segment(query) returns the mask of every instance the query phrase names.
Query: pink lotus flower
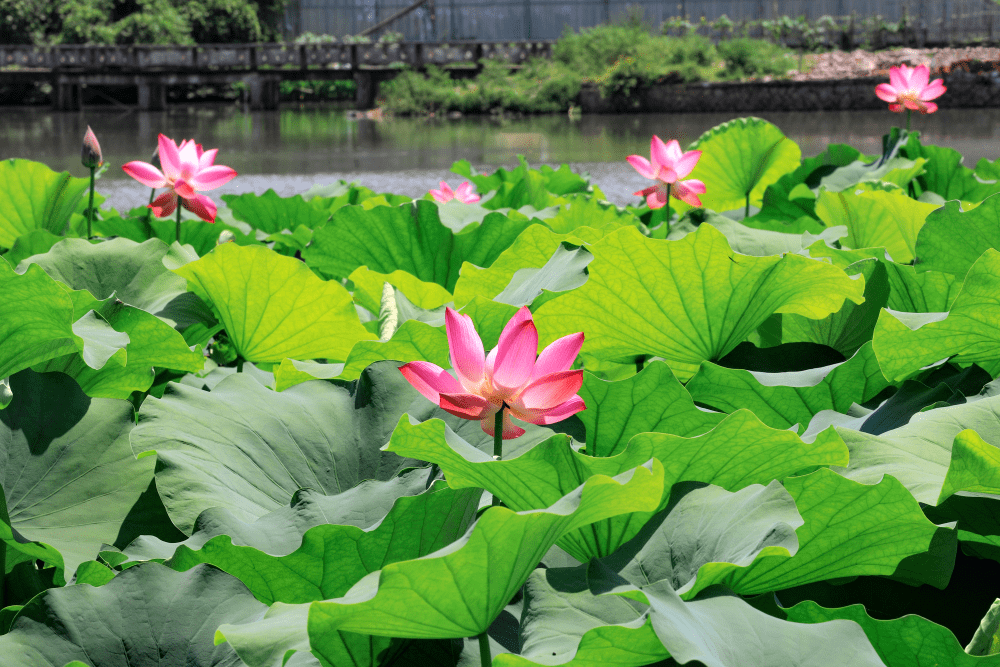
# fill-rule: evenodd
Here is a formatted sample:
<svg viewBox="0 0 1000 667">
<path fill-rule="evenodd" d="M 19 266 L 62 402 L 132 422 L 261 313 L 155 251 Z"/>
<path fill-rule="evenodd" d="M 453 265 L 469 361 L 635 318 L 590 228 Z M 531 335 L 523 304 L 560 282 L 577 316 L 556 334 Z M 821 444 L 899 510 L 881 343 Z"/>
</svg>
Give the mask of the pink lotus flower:
<svg viewBox="0 0 1000 667">
<path fill-rule="evenodd" d="M 924 64 L 912 69 L 903 64 L 898 67 L 890 67 L 890 83 L 876 85 L 875 92 L 879 98 L 889 103 L 889 109 L 894 112 L 902 112 L 904 108 L 926 114 L 935 112 L 938 108 L 936 104 L 929 101 L 939 97 L 947 90 L 940 78 L 929 83 L 929 68 Z"/>
<path fill-rule="evenodd" d="M 445 181 L 440 182 L 441 190 L 431 189 L 429 192 L 435 201 L 442 203 L 455 199 L 463 203 L 475 203 L 480 201 L 480 197 L 473 193 L 473 187 L 469 181 L 464 182 L 453 191 Z"/>
<path fill-rule="evenodd" d="M 170 187 L 169 191 L 158 196 L 148 207 L 159 217 L 169 217 L 176 209 L 179 197 L 182 205 L 207 222 L 214 224 L 217 208 L 210 198 L 197 192 L 214 189 L 226 183 L 238 174 L 228 166 L 213 166 L 218 149 L 204 150 L 192 140 L 184 140 L 178 148 L 175 142 L 164 135 L 158 134 L 158 154 L 163 171 L 148 163 L 135 160 L 123 165 L 123 170 L 138 181 L 151 188 Z"/>
<path fill-rule="evenodd" d="M 512 422 L 511 415 L 522 421 L 543 425 L 559 422 L 584 409 L 586 404 L 576 393 L 582 385 L 583 370 L 569 370 L 584 341 L 583 332 L 565 336 L 548 345 L 536 359 L 538 335 L 528 308 L 523 306 L 506 325 L 495 348 L 487 356 L 470 317 L 459 314 L 448 306 L 446 310 L 446 330 L 450 348 L 451 362 L 458 379 L 433 363 L 421 361 L 410 362 L 400 368 L 401 373 L 423 395 L 449 413 L 470 420 L 479 420 L 484 433 L 494 436 L 494 421 L 498 410 L 504 408 L 502 439 L 513 439 L 526 432 Z"/>
<path fill-rule="evenodd" d="M 668 203 L 668 184 L 673 195 L 692 206 L 702 206 L 697 195 L 705 193 L 706 188 L 703 182 L 697 179 L 679 180 L 691 173 L 701 156 L 701 150 L 682 152 L 677 140 L 672 140 L 666 144 L 655 134 L 651 140 L 651 161 L 647 161 L 643 156 L 632 155 L 627 158 L 631 165 L 644 177 L 659 181 L 654 185 L 633 194 L 646 197 L 649 208 L 661 208 Z"/>
<path fill-rule="evenodd" d="M 84 167 L 95 169 L 101 167 L 103 164 L 102 152 L 98 140 L 89 125 L 83 141 L 81 161 Z"/>
</svg>

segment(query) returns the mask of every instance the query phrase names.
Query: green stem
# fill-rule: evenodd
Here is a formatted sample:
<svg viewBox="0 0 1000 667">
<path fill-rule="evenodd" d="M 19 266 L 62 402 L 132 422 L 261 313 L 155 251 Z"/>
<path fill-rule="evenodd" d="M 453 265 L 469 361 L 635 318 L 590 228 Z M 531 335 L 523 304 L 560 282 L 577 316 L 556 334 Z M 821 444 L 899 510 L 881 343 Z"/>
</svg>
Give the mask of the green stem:
<svg viewBox="0 0 1000 667">
<path fill-rule="evenodd" d="M 488 636 L 486 632 L 484 632 L 478 635 L 479 642 L 481 663 L 481 667 L 490 667 L 492 664 L 491 650 L 490 649 Z"/>
<path fill-rule="evenodd" d="M 669 224 L 670 217 L 670 211 L 669 204 L 671 192 L 671 188 L 672 184 L 667 182 L 666 187 L 666 208 L 667 224 Z"/>
<path fill-rule="evenodd" d="M 749 217 L 750 199 L 749 194 L 748 192 L 746 196 L 745 211 L 745 218 Z"/>
<path fill-rule="evenodd" d="M 181 209 L 180 202 L 178 201 L 176 217 L 176 240 L 180 245 L 181 239 Z"/>
<path fill-rule="evenodd" d="M 87 223 L 87 235 L 88 241 L 92 236 L 92 225 L 94 214 L 94 203 L 95 181 L 95 175 L 96 167 L 90 167 L 90 180 L 89 203 Z"/>
<path fill-rule="evenodd" d="M 907 109 L 907 112 L 906 129 L 908 133 L 910 130 L 911 117 L 912 111 L 909 109 Z"/>
<path fill-rule="evenodd" d="M 242 373 L 243 371 L 244 362 L 244 358 L 240 355 L 237 359 L 237 363 L 236 370 L 237 373 Z"/>
<path fill-rule="evenodd" d="M 145 219 L 146 224 L 148 225 L 152 215 L 152 209 L 147 206 L 147 210 L 146 214 Z M 152 188 L 148 204 L 151 206 L 155 198 L 156 188 Z"/>
<path fill-rule="evenodd" d="M 503 415 L 507 405 L 504 403 L 495 415 L 494 426 L 494 459 L 498 461 L 502 459 Z M 493 507 L 501 505 L 501 500 L 494 494 L 492 502 Z M 482 648 L 482 638 L 480 639 Z M 487 653 L 488 651 L 488 643 L 487 645 Z"/>
</svg>

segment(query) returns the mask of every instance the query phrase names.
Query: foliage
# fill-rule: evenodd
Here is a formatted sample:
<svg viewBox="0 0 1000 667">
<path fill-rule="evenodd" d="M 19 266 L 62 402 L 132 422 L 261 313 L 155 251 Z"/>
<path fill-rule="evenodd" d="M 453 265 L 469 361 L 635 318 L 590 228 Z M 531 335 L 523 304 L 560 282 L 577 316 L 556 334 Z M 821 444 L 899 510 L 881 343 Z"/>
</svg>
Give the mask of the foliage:
<svg viewBox="0 0 1000 667">
<path fill-rule="evenodd" d="M 190 34 L 195 43 L 201 44 L 218 43 L 250 43 L 262 41 L 263 32 L 258 16 L 251 4 L 238 0 L 196 0 L 180 5 L 179 10 L 190 25 Z"/>
<path fill-rule="evenodd" d="M 992 162 L 965 169 L 957 155 L 893 127 L 877 157 L 838 144 L 809 159 L 776 126 L 746 117 L 713 127 L 697 141 L 705 207 L 655 219 L 642 207 L 613 207 L 589 180 L 564 166 L 476 172 L 463 160 L 452 167 L 483 196 L 477 205 L 407 198 L 344 183 L 316 187 L 303 196 L 225 195 L 216 226 L 184 218 L 178 245 L 174 223 L 98 208 L 93 240 L 80 231 L 82 180 L 24 159 L 0 162 L 0 561 L 0 656 L 26 667 L 110 667 L 122 664 L 205 665 L 480 665 L 480 635 L 496 666 L 692 664 L 821 667 L 832 663 L 877 667 L 1000 664 L 995 580 L 1000 569 L 1000 300 L 1000 201 Z M 417 392 L 398 370 L 402 362 L 452 363 L 443 310 L 449 304 L 468 316 L 488 349 L 520 307 L 528 307 L 541 345 L 583 331 L 577 366 L 584 411 L 505 441 L 501 458 L 478 422 L 456 417 Z"/>
<path fill-rule="evenodd" d="M 774 76 L 782 76 L 795 67 L 794 61 L 784 54 L 784 50 L 778 46 L 764 41 L 745 38 L 738 38 L 720 43 L 717 48 L 720 55 L 725 61 L 725 67 L 723 71 L 726 76 L 734 78 L 751 78 L 769 75 Z"/>
</svg>

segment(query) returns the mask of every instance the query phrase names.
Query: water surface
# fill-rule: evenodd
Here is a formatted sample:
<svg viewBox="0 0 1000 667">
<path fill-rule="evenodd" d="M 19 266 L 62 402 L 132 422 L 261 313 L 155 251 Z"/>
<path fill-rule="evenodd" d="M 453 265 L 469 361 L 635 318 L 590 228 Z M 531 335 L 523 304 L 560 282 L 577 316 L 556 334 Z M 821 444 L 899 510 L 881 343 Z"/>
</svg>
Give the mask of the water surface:
<svg viewBox="0 0 1000 667">
<path fill-rule="evenodd" d="M 570 163 L 576 170 L 587 171 L 613 202 L 634 202 L 632 193 L 646 184 L 623 159 L 631 153 L 647 154 L 650 135 L 679 139 L 685 145 L 713 126 L 733 117 L 725 114 L 652 114 L 586 115 L 575 120 L 559 114 L 507 120 L 480 117 L 371 120 L 349 120 L 344 110 L 324 105 L 282 108 L 276 111 L 247 112 L 235 106 L 204 106 L 174 107 L 158 113 L 92 107 L 79 112 L 54 112 L 44 108 L 4 109 L 0 132 L 0 157 L 27 157 L 81 176 L 80 143 L 88 124 L 95 130 L 110 168 L 101 181 L 100 191 L 108 195 L 110 205 L 123 209 L 148 202 L 148 190 L 124 175 L 119 165 L 131 160 L 149 160 L 159 131 L 177 139 L 193 137 L 207 148 L 220 148 L 218 162 L 234 167 L 241 176 L 212 194 L 273 189 L 285 196 L 305 191 L 314 183 L 346 178 L 375 189 L 419 196 L 445 178 L 457 185 L 458 177 L 447 172 L 453 162 L 463 158 L 481 169 L 515 165 L 517 154 L 524 154 L 532 164 Z M 881 152 L 881 136 L 903 117 L 886 111 L 759 113 L 799 144 L 805 156 L 816 155 L 832 142 L 847 143 L 869 154 Z M 914 129 L 921 130 L 925 142 L 954 147 L 965 155 L 965 164 L 972 167 L 980 158 L 995 159 L 999 156 L 1000 109 L 943 109 L 932 115 L 914 117 Z"/>
</svg>

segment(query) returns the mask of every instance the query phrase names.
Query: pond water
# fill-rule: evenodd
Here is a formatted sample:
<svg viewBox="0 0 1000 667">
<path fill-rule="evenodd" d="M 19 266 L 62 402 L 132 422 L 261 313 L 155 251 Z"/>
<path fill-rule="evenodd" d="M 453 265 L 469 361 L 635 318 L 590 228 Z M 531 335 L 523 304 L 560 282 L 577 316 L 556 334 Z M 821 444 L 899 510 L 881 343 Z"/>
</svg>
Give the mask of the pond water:
<svg viewBox="0 0 1000 667">
<path fill-rule="evenodd" d="M 42 108 L 4 109 L 0 132 L 0 158 L 23 157 L 44 162 L 55 169 L 85 175 L 79 160 L 81 141 L 88 123 L 99 137 L 105 159 L 110 165 L 98 188 L 115 208 L 125 209 L 148 202 L 148 189 L 129 179 L 119 167 L 130 160 L 149 160 L 159 131 L 177 139 L 193 137 L 207 148 L 220 148 L 218 163 L 234 167 L 241 175 L 211 195 L 273 189 L 285 196 L 306 191 L 313 184 L 345 178 L 377 190 L 419 196 L 445 178 L 455 186 L 459 179 L 448 171 L 454 160 L 465 159 L 481 169 L 516 165 L 516 155 L 524 154 L 532 165 L 568 163 L 576 170 L 588 172 L 611 200 L 621 204 L 636 201 L 631 193 L 647 184 L 624 160 L 631 153 L 646 154 L 651 134 L 680 140 L 683 147 L 708 129 L 733 117 L 725 114 L 651 114 L 587 115 L 574 119 L 561 115 L 506 119 L 494 118 L 350 120 L 343 109 L 328 105 L 286 107 L 276 111 L 246 112 L 234 106 L 173 107 L 161 113 L 91 107 L 79 112 L 55 112 Z M 776 112 L 756 114 L 774 123 L 801 146 L 804 156 L 816 155 L 832 142 L 847 143 L 870 155 L 881 151 L 881 135 L 903 118 L 887 111 Z M 982 159 L 1000 158 L 1000 109 L 943 109 L 933 115 L 913 117 L 913 128 L 921 131 L 925 142 L 953 147 L 963 153 L 967 167 Z"/>
</svg>

